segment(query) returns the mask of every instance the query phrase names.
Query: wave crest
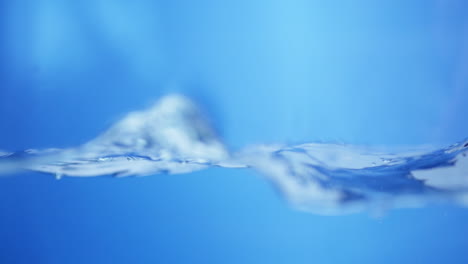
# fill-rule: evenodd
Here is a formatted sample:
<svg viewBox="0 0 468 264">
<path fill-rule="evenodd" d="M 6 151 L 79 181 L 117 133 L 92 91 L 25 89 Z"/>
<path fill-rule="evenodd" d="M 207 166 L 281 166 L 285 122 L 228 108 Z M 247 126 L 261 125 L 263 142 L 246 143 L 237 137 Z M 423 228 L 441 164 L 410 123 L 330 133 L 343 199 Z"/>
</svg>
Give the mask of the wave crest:
<svg viewBox="0 0 468 264">
<path fill-rule="evenodd" d="M 0 152 L 0 173 L 8 173 L 20 169 L 24 169 L 54 174 L 59 178 L 65 176 L 90 176 L 111 175 L 120 177 L 127 176 L 141 176 L 162 173 L 168 174 L 185 173 L 216 166 L 227 168 L 253 168 L 274 184 L 292 205 L 300 209 L 322 214 L 353 212 L 367 209 L 377 211 L 391 207 L 411 207 L 439 201 L 468 205 L 468 141 L 458 143 L 446 148 L 427 152 L 419 151 L 408 153 L 390 154 L 350 145 L 308 143 L 295 146 L 277 146 L 273 145 L 253 146 L 237 153 L 230 153 L 226 148 L 198 107 L 186 97 L 179 95 L 171 95 L 163 98 L 149 109 L 130 113 L 96 138 L 81 146 L 69 149 L 30 150 L 14 153 Z"/>
</svg>

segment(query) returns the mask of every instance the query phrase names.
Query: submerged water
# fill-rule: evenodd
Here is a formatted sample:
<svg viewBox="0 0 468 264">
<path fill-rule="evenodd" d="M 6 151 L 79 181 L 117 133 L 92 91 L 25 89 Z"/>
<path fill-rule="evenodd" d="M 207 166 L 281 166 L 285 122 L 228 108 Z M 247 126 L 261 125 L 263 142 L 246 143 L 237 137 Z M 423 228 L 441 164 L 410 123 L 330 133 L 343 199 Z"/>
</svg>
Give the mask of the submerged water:
<svg viewBox="0 0 468 264">
<path fill-rule="evenodd" d="M 414 207 L 436 202 L 451 203 L 468 206 L 468 140 L 459 142 L 447 147 L 438 149 L 422 148 L 412 148 L 404 152 L 386 153 L 375 149 L 341 144 L 309 143 L 291 146 L 283 145 L 263 145 L 249 146 L 238 152 L 229 151 L 196 105 L 186 97 L 179 95 L 171 95 L 163 98 L 149 109 L 130 113 L 98 137 L 79 147 L 66 149 L 27 150 L 13 153 L 0 152 L 0 172 L 11 173 L 17 170 L 29 170 L 53 174 L 59 179 L 64 176 L 83 177 L 110 175 L 117 177 L 187 173 L 212 167 L 220 167 L 228 169 L 253 169 L 272 182 L 288 201 L 297 208 L 315 213 L 326 214 L 337 214 L 367 210 L 377 213 L 393 207 Z"/>
</svg>

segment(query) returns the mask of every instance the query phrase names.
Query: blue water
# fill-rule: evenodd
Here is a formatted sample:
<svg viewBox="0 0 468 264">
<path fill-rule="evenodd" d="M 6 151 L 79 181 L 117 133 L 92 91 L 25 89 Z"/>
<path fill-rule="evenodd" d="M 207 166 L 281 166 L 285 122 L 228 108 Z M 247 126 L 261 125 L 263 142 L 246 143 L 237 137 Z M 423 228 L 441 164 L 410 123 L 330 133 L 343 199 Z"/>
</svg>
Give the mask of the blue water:
<svg viewBox="0 0 468 264">
<path fill-rule="evenodd" d="M 171 95 L 163 98 L 148 109 L 129 113 L 96 138 L 78 147 L 66 149 L 25 150 L 20 152 L 0 154 L 0 172 L 7 173 L 24 170 L 29 170 L 53 174 L 58 180 L 65 176 L 86 177 L 109 175 L 118 177 L 189 173 L 199 170 L 215 167 L 256 170 L 273 183 L 294 206 L 313 213 L 338 214 L 360 211 L 366 209 L 379 212 L 391 207 L 412 207 L 436 201 L 449 202 L 468 206 L 468 140 L 438 150 L 403 154 L 388 154 L 350 145 L 308 143 L 295 146 L 265 145 L 252 146 L 235 153 L 230 153 L 195 103 L 181 95 Z"/>
<path fill-rule="evenodd" d="M 467 81 L 467 4 L 463 1 L 346 1 L 322 3 L 315 1 L 133 1 L 98 1 L 62 2 L 40 0 L 0 3 L 0 204 L 0 263 L 377 263 L 466 263 L 468 212 L 466 205 L 466 138 L 468 134 Z M 144 115 L 172 94 L 184 95 L 191 114 L 174 111 L 165 118 Z M 140 125 L 118 126 L 134 114 Z"/>
</svg>

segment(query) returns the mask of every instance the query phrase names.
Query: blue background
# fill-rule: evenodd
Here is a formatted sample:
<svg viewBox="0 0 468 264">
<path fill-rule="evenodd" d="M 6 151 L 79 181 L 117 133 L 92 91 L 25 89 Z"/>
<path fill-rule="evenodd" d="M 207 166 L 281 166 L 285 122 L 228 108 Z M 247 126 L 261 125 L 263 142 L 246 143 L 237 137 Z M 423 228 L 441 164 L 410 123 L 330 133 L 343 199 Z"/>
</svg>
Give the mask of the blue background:
<svg viewBox="0 0 468 264">
<path fill-rule="evenodd" d="M 468 136 L 466 101 L 468 97 L 468 4 L 464 0 L 312 1 L 247 1 L 182 1 L 85 1 L 19 0 L 0 2 L 0 149 L 13 151 L 30 148 L 67 147 L 79 145 L 91 139 L 129 111 L 146 107 L 161 96 L 173 92 L 187 94 L 199 102 L 211 116 L 227 145 L 234 150 L 253 143 L 328 141 L 389 146 L 428 144 L 451 144 Z M 383 217 L 372 217 L 365 213 L 344 216 L 326 217 L 295 211 L 287 205 L 268 183 L 250 171 L 211 169 L 185 175 L 163 175 L 140 178 L 67 178 L 57 181 L 52 176 L 28 173 L 0 179 L 0 263 L 358 263 L 468 263 L 468 210 L 449 206 L 433 206 L 429 208 L 392 210 Z"/>
</svg>

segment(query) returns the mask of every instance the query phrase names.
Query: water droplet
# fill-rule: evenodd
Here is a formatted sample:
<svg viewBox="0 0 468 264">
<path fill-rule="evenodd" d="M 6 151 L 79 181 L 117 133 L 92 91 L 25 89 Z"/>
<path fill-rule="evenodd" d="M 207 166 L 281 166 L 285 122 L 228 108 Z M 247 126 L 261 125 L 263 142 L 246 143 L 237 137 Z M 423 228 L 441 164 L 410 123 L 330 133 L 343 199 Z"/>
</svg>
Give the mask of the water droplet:
<svg viewBox="0 0 468 264">
<path fill-rule="evenodd" d="M 58 180 L 62 179 L 63 175 L 62 173 L 57 172 L 55 175 L 56 180 Z"/>
</svg>

